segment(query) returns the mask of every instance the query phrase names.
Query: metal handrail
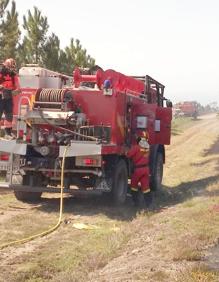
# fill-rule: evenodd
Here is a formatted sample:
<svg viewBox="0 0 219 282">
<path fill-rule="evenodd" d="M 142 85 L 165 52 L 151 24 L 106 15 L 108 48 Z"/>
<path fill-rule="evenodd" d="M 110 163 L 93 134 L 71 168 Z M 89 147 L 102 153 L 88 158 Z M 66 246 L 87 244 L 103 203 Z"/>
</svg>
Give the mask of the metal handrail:
<svg viewBox="0 0 219 282">
<path fill-rule="evenodd" d="M 26 96 L 22 96 L 19 98 L 18 105 L 18 111 L 17 126 L 17 138 L 19 138 L 19 132 L 21 117 L 21 109 L 22 103 L 25 99 L 28 103 L 28 107 L 29 105 L 28 109 L 30 109 L 31 105 L 30 98 Z M 26 136 L 26 132 L 24 132 L 24 137 Z"/>
</svg>

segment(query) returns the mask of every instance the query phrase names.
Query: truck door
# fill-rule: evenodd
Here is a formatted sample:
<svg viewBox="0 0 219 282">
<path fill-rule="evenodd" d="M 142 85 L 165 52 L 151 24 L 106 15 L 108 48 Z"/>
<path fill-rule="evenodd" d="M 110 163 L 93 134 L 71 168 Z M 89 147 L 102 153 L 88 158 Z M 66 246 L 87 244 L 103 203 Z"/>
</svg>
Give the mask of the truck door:
<svg viewBox="0 0 219 282">
<path fill-rule="evenodd" d="M 163 144 L 168 145 L 170 144 L 171 128 L 172 112 L 172 108 L 166 107 L 168 108 L 161 107 L 157 107 L 156 112 L 156 117 L 154 125 L 155 137 L 155 143 L 158 144 Z"/>
<path fill-rule="evenodd" d="M 154 104 L 150 104 L 144 103 L 140 100 L 138 99 L 134 100 L 133 98 L 132 105 L 132 125 L 131 129 L 132 137 L 132 143 L 135 140 L 137 135 L 142 133 L 142 131 L 147 131 L 149 134 L 149 140 L 150 144 L 156 144 L 155 139 L 154 125 L 156 109 L 158 107 Z"/>
</svg>

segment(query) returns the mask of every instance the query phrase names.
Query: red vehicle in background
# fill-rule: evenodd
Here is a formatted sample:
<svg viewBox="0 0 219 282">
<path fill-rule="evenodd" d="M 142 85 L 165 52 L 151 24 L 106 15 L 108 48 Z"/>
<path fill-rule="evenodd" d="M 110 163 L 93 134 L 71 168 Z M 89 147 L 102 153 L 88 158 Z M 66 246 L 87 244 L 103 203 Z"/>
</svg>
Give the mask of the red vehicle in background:
<svg viewBox="0 0 219 282">
<path fill-rule="evenodd" d="M 177 106 L 181 111 L 184 115 L 184 116 L 193 117 L 195 119 L 197 118 L 198 114 L 198 103 L 195 101 L 183 101 L 185 102 L 178 103 Z"/>
<path fill-rule="evenodd" d="M 108 194 L 117 205 L 125 202 L 129 177 L 131 173 L 131 164 L 126 155 L 127 149 L 134 144 L 137 136 L 146 131 L 149 133 L 150 153 L 150 181 L 152 190 L 158 189 L 161 184 L 165 159 L 165 145 L 170 144 L 172 109 L 172 103 L 164 97 L 164 86 L 149 76 L 140 76 L 131 77 L 112 70 L 97 70 L 95 75 L 82 75 L 78 68 L 74 72 L 73 86 L 61 89 L 51 88 L 35 88 L 33 95 L 29 97 L 31 102 L 28 111 L 20 116 L 18 127 L 18 140 L 8 141 L 0 140 L 0 150 L 13 153 L 14 157 L 11 173 L 11 186 L 14 190 L 15 195 L 19 200 L 28 201 L 39 199 L 43 192 L 58 192 L 61 178 L 61 162 L 67 145 L 68 147 L 65 163 L 64 178 L 64 192 L 73 194 L 80 190 L 92 192 L 97 191 Z M 22 100 L 29 93 L 23 92 L 18 99 Z"/>
</svg>

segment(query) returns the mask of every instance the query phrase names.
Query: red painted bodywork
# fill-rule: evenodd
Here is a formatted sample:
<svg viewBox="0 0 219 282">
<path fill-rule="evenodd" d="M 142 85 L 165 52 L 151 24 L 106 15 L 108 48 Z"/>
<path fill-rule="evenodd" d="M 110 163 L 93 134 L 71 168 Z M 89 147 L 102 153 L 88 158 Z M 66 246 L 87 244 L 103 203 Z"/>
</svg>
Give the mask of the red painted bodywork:
<svg viewBox="0 0 219 282">
<path fill-rule="evenodd" d="M 112 147 L 109 151 L 113 150 L 115 152 L 120 151 L 118 146 L 122 146 L 125 142 L 126 134 L 126 126 L 125 126 L 127 99 L 127 94 L 120 92 L 115 92 L 115 94 L 111 96 L 107 96 L 103 95 L 102 91 L 73 91 L 74 100 L 79 104 L 82 110 L 88 116 L 90 125 L 98 125 L 111 126 L 111 143 L 117 145 L 116 149 Z M 137 129 L 136 119 L 138 115 L 142 115 L 148 117 L 148 124 L 147 129 L 149 133 L 149 139 L 151 144 L 169 144 L 170 142 L 171 109 L 158 107 L 154 104 L 148 104 L 144 102 L 139 97 L 131 96 L 132 109 L 132 141 L 135 142 L 135 135 L 142 130 Z M 157 134 L 154 130 L 154 124 L 157 117 L 162 121 L 161 132 Z M 168 122 L 169 127 L 167 129 L 165 122 Z"/>
<path fill-rule="evenodd" d="M 73 100 L 80 108 L 82 113 L 85 113 L 89 124 L 95 126 L 106 126 L 111 127 L 111 135 L 110 144 L 102 144 L 102 154 L 124 154 L 125 146 L 127 146 L 127 138 L 130 138 L 130 144 L 135 143 L 136 137 L 139 134 L 143 131 L 147 130 L 149 134 L 149 144 L 170 144 L 170 132 L 172 113 L 171 108 L 165 108 L 157 105 L 157 94 L 154 88 L 150 88 L 151 99 L 150 103 L 140 97 L 144 93 L 145 85 L 143 81 L 130 77 L 124 75 L 118 72 L 112 70 L 108 70 L 104 72 L 100 70 L 97 71 L 96 75 L 81 75 L 79 71 L 75 70 L 74 75 L 75 85 L 68 90 L 72 93 Z M 31 89 L 22 89 L 22 94 L 15 97 L 14 100 L 14 115 L 17 116 L 18 112 L 18 105 L 21 97 L 25 97 L 29 98 L 36 93 L 36 89 Z M 112 89 L 112 95 L 105 95 L 103 88 L 103 84 L 105 80 L 110 80 L 110 84 Z M 137 118 L 140 116 L 146 117 L 147 121 L 145 128 L 137 128 Z M 92 82 L 97 84 L 97 89 L 93 89 L 84 87 L 79 87 L 81 82 Z M 156 119 L 160 124 L 160 131 L 155 131 L 155 123 Z M 27 100 L 24 99 L 22 104 L 27 104 Z M 129 116 L 127 113 L 128 106 L 130 111 Z"/>
<path fill-rule="evenodd" d="M 196 112 L 198 111 L 198 107 L 197 102 L 193 101 L 187 101 L 177 104 L 178 108 L 185 114 L 183 115 L 191 116 Z"/>
<path fill-rule="evenodd" d="M 79 86 L 81 82 L 89 81 L 96 82 L 99 90 L 81 90 L 80 88 L 73 90 L 73 98 L 85 114 L 89 120 L 89 124 L 94 125 L 98 125 L 111 126 L 111 146 L 107 145 L 103 145 L 102 154 L 123 154 L 124 150 L 123 146 L 125 143 L 127 136 L 127 105 L 130 104 L 131 112 L 131 143 L 135 144 L 136 135 L 146 129 L 149 133 L 149 140 L 150 144 L 170 144 L 172 109 L 170 108 L 165 108 L 157 105 L 156 93 L 155 89 L 151 89 L 151 104 L 148 103 L 140 97 L 144 90 L 145 86 L 144 82 L 111 70 L 104 71 L 98 71 L 96 75 L 91 76 L 81 75 L 81 77 L 76 69 L 74 76 L 77 86 Z M 102 89 L 104 80 L 110 80 L 113 91 L 112 96 L 104 95 L 104 91 Z M 147 119 L 147 126 L 142 129 L 137 128 L 137 116 L 145 116 Z M 155 120 L 160 121 L 160 131 L 155 131 Z"/>
</svg>

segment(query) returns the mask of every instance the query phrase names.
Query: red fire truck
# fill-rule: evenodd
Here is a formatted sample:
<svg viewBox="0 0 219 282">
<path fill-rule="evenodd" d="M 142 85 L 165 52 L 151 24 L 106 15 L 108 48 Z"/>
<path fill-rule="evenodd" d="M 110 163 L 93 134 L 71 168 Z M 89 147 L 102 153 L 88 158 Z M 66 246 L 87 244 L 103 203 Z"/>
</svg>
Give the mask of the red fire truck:
<svg viewBox="0 0 219 282">
<path fill-rule="evenodd" d="M 23 201 L 39 200 L 43 192 L 56 192 L 60 191 L 61 163 L 66 146 L 68 146 L 65 162 L 64 177 L 64 192 L 73 194 L 81 190 L 90 192 L 97 191 L 108 194 L 117 205 L 125 202 L 127 193 L 128 179 L 131 173 L 131 165 L 125 154 L 126 150 L 135 142 L 136 136 L 144 131 L 148 131 L 150 147 L 150 181 L 152 190 L 158 189 L 161 184 L 165 159 L 165 145 L 170 144 L 170 137 L 172 113 L 172 103 L 164 97 L 164 86 L 149 76 L 139 76 L 131 77 L 112 70 L 99 70 L 93 75 L 82 75 L 78 68 L 74 72 L 73 86 L 63 89 L 39 88 L 31 101 L 31 108 L 25 114 L 18 117 L 18 139 L 10 141 L 0 140 L 0 150 L 13 153 L 13 160 L 11 168 L 11 186 L 14 190 L 16 198 Z M 20 123 L 26 124 L 20 131 Z M 20 99 L 26 95 L 22 93 Z"/>
<path fill-rule="evenodd" d="M 198 114 L 198 103 L 195 101 L 185 101 L 177 104 L 178 107 L 184 115 L 184 116 L 193 117 L 195 119 L 197 118 Z"/>
</svg>

